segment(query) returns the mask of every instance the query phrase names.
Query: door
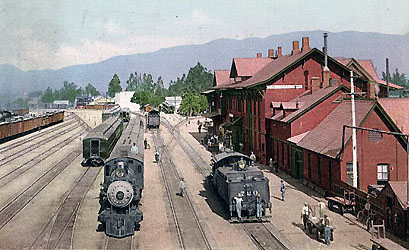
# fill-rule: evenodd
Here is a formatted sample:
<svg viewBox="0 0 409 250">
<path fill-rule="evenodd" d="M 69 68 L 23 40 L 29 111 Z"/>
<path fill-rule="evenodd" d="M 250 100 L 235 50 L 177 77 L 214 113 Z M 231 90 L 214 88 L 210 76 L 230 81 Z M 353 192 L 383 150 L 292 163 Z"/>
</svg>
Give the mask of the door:
<svg viewBox="0 0 409 250">
<path fill-rule="evenodd" d="M 303 168 L 304 164 L 303 159 L 303 151 L 294 147 L 292 147 L 292 174 L 294 178 L 299 179 L 303 179 Z"/>
<path fill-rule="evenodd" d="M 90 157 L 100 157 L 100 141 L 98 140 L 91 140 L 90 147 Z"/>
</svg>

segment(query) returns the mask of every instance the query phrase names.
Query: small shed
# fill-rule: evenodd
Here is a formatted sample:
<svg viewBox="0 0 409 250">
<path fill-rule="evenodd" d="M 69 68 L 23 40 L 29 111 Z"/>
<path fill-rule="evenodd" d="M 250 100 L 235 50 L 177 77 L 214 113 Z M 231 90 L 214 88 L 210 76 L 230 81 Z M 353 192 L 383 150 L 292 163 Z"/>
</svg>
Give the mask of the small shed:
<svg viewBox="0 0 409 250">
<path fill-rule="evenodd" d="M 382 190 L 378 196 L 378 200 L 380 200 L 380 204 L 383 204 L 383 217 L 385 221 L 386 229 L 391 232 L 395 235 L 402 239 L 405 239 L 409 237 L 409 223 L 408 202 L 407 181 L 389 181 Z"/>
</svg>

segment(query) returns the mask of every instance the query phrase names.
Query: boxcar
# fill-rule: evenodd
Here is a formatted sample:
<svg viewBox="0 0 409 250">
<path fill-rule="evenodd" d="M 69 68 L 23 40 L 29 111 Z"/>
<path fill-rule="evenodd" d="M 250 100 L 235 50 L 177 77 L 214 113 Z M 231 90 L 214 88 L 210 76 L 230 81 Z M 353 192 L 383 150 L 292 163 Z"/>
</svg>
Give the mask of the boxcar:
<svg viewBox="0 0 409 250">
<path fill-rule="evenodd" d="M 121 120 L 116 117 L 111 117 L 92 130 L 85 138 L 83 141 L 83 157 L 84 159 L 82 163 L 83 166 L 101 166 L 104 164 L 104 160 L 110 156 L 111 152 L 122 133 L 123 128 L 123 124 Z"/>
</svg>

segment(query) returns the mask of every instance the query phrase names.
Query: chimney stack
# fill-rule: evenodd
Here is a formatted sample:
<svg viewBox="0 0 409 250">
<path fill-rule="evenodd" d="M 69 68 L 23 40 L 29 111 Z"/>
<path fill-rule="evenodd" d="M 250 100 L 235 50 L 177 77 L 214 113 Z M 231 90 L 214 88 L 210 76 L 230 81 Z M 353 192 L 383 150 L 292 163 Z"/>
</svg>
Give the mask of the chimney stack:
<svg viewBox="0 0 409 250">
<path fill-rule="evenodd" d="M 257 53 L 257 58 L 262 58 L 262 53 Z"/>
<path fill-rule="evenodd" d="M 324 46 L 323 50 L 324 54 L 324 69 L 327 68 L 328 70 L 327 57 L 327 53 L 328 49 L 327 42 L 328 33 L 325 32 L 323 36 L 324 36 Z"/>
<path fill-rule="evenodd" d="M 293 41 L 293 48 L 291 54 L 291 55 L 295 55 L 295 54 L 299 53 L 299 41 Z"/>
<path fill-rule="evenodd" d="M 268 52 L 268 56 L 269 58 L 273 58 L 274 56 L 274 49 L 269 49 Z"/>
<path fill-rule="evenodd" d="M 328 58 L 327 53 L 328 49 L 327 42 L 328 33 L 324 33 L 324 50 L 323 48 L 324 55 L 324 59 L 323 76 L 323 82 L 322 87 L 325 88 L 330 86 L 330 72 L 328 66 Z"/>
<path fill-rule="evenodd" d="M 310 49 L 309 44 L 309 37 L 303 37 L 302 40 L 302 46 L 301 51 L 304 52 Z"/>
<path fill-rule="evenodd" d="M 278 58 L 282 56 L 282 48 L 280 45 L 277 49 L 277 56 Z"/>
</svg>

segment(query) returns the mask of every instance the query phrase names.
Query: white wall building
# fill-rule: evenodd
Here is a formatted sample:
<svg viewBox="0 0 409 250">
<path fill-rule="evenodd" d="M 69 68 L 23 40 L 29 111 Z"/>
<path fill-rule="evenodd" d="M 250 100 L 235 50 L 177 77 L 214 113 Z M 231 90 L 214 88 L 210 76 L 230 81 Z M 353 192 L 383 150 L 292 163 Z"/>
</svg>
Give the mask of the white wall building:
<svg viewBox="0 0 409 250">
<path fill-rule="evenodd" d="M 182 97 L 180 96 L 173 96 L 169 97 L 165 97 L 165 102 L 170 106 L 174 106 L 176 111 L 177 110 L 178 110 L 180 106 L 182 101 Z"/>
<path fill-rule="evenodd" d="M 119 104 L 121 108 L 128 108 L 132 111 L 136 112 L 140 110 L 140 105 L 135 103 L 132 103 L 131 100 L 135 92 L 133 91 L 123 91 L 125 92 L 116 93 L 115 96 L 115 104 Z"/>
</svg>

